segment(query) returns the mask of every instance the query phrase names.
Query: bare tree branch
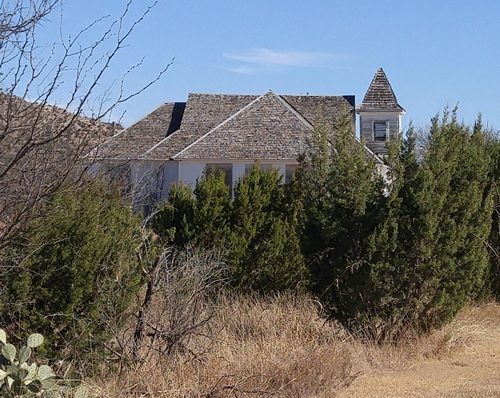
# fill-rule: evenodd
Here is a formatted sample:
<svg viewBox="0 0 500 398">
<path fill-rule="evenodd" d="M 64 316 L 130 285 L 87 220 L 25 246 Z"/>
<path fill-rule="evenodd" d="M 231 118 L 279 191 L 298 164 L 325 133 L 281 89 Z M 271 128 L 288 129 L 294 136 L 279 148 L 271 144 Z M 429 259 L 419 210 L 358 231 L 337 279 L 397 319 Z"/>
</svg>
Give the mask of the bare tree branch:
<svg viewBox="0 0 500 398">
<path fill-rule="evenodd" d="M 125 103 L 142 92 L 161 79 L 172 64 L 173 59 L 151 79 L 133 91 L 126 90 L 126 82 L 131 72 L 142 65 L 143 60 L 128 68 L 121 79 L 118 87 L 106 81 L 111 67 L 119 54 L 125 49 L 131 36 L 155 6 L 156 1 L 145 7 L 138 17 L 130 21 L 131 8 L 134 0 L 129 0 L 118 17 L 110 21 L 108 16 L 99 18 L 84 27 L 73 37 L 65 38 L 61 32 L 61 43 L 48 45 L 38 43 L 37 27 L 60 5 L 60 0 L 6 0 L 1 2 L 0 31 L 0 249 L 26 226 L 29 219 L 35 216 L 38 205 L 48 199 L 61 187 L 70 182 L 79 182 L 92 160 L 92 156 L 82 157 L 91 149 L 116 133 L 118 126 L 105 122 L 117 105 Z"/>
</svg>

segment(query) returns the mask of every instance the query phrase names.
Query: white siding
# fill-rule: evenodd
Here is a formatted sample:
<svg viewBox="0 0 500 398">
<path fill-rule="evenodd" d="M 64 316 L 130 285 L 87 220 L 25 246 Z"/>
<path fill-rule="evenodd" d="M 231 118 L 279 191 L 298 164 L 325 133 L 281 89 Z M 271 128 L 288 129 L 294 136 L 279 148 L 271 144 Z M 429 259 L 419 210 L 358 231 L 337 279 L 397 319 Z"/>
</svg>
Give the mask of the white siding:
<svg viewBox="0 0 500 398">
<path fill-rule="evenodd" d="M 194 189 L 196 185 L 196 181 L 202 176 L 205 166 L 205 162 L 179 162 L 179 180 Z"/>
<path fill-rule="evenodd" d="M 245 175 L 245 166 L 254 163 L 251 161 L 215 160 L 205 160 L 207 161 L 193 162 L 179 162 L 178 171 L 177 175 L 179 180 L 194 189 L 196 185 L 196 180 L 202 178 L 206 163 L 228 163 L 232 164 L 232 176 L 233 188 L 239 179 Z M 270 165 L 274 168 L 278 169 L 284 180 L 286 172 L 286 164 L 292 164 L 297 162 L 292 160 L 287 161 L 260 160 L 261 165 Z"/>
<path fill-rule="evenodd" d="M 233 163 L 232 176 L 233 181 L 232 185 L 234 189 L 238 180 L 245 175 L 245 168 L 247 163 Z"/>
<path fill-rule="evenodd" d="M 401 113 L 397 112 L 359 112 L 360 116 L 360 136 L 364 141 L 366 146 L 374 152 L 378 154 L 386 155 L 388 151 L 386 146 L 387 142 L 398 137 L 401 132 Z M 375 141 L 373 135 L 374 123 L 378 122 L 383 122 L 387 123 L 388 131 L 387 141 Z"/>
<path fill-rule="evenodd" d="M 162 201 L 167 200 L 168 196 L 171 186 L 175 184 L 179 181 L 179 161 L 168 161 L 161 166 L 161 179 L 160 186 L 161 186 L 159 198 Z"/>
</svg>

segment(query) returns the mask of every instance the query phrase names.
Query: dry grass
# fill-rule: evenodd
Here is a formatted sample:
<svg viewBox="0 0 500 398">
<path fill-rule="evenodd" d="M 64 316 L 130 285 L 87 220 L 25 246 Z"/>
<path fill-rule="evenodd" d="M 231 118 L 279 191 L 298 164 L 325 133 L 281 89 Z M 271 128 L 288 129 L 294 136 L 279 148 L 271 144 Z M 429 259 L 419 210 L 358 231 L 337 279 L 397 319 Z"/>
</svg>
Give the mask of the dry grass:
<svg viewBox="0 0 500 398">
<path fill-rule="evenodd" d="M 203 332 L 203 342 L 209 334 L 213 344 L 199 356 L 189 352 L 179 353 L 173 359 L 151 354 L 141 365 L 104 378 L 91 384 L 101 397 L 246 397 L 276 396 L 283 397 L 331 397 L 347 389 L 350 384 L 360 376 L 375 371 L 392 371 L 410 368 L 420 361 L 439 360 L 468 349 L 500 322 L 500 306 L 496 304 L 468 308 L 461 313 L 454 322 L 424 338 L 409 337 L 397 344 L 380 346 L 361 341 L 348 334 L 341 328 L 320 318 L 318 304 L 309 298 L 286 295 L 267 299 L 223 297 L 217 307 L 215 316 Z M 193 339 L 192 346 L 195 352 L 197 341 Z"/>
</svg>

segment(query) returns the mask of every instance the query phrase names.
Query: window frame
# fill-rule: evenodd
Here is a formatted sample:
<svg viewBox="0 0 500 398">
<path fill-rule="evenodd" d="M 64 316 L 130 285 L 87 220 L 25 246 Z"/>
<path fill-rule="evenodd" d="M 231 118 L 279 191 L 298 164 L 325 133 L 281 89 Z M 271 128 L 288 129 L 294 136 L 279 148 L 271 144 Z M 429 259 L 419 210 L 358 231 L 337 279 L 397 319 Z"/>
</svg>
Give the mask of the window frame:
<svg viewBox="0 0 500 398">
<path fill-rule="evenodd" d="M 289 164 L 285 164 L 285 168 L 284 179 L 285 184 L 290 184 L 299 166 L 299 164 L 298 163 L 294 164 L 288 163 Z"/>
<path fill-rule="evenodd" d="M 385 142 L 389 141 L 390 134 L 389 133 L 389 121 L 385 120 L 374 120 L 372 123 L 372 141 L 377 142 Z M 375 126 L 377 125 L 381 125 L 384 124 L 385 126 L 385 138 L 383 139 L 378 139 L 376 136 L 375 131 Z"/>
<path fill-rule="evenodd" d="M 231 193 L 233 189 L 233 163 L 220 163 L 206 163 L 204 169 L 205 176 L 212 170 L 216 170 L 216 173 L 224 172 L 224 180 L 229 189 Z"/>
</svg>

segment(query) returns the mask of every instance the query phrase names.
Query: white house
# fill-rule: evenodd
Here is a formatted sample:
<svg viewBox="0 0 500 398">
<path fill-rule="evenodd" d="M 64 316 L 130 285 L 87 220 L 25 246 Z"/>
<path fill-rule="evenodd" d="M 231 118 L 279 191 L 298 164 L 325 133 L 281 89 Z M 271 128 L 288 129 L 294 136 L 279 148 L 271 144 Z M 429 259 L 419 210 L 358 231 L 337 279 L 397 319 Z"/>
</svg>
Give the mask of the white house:
<svg viewBox="0 0 500 398">
<path fill-rule="evenodd" d="M 146 196 L 151 201 L 164 200 L 172 184 L 182 182 L 193 187 L 208 167 L 224 170 L 227 183 L 231 186 L 259 160 L 262 168 L 278 168 L 286 181 L 290 179 L 297 166 L 297 157 L 306 150 L 315 122 L 332 124 L 342 108 L 346 107 L 352 114 L 353 135 L 355 131 L 356 111 L 360 116 L 360 133 L 368 153 L 373 156 L 382 172 L 384 168 L 383 156 L 387 153 L 386 142 L 401 133 L 401 119 L 404 109 L 399 105 L 384 71 L 379 68 L 373 79 L 361 105 L 356 109 L 354 96 L 302 96 L 280 95 L 270 91 L 259 96 L 246 95 L 190 94 L 186 102 L 166 103 L 130 127 L 118 133 L 97 149 L 93 155 L 97 161 L 93 167 L 101 172 L 108 172 L 126 179 L 134 193 L 136 205 L 144 204 Z"/>
</svg>

